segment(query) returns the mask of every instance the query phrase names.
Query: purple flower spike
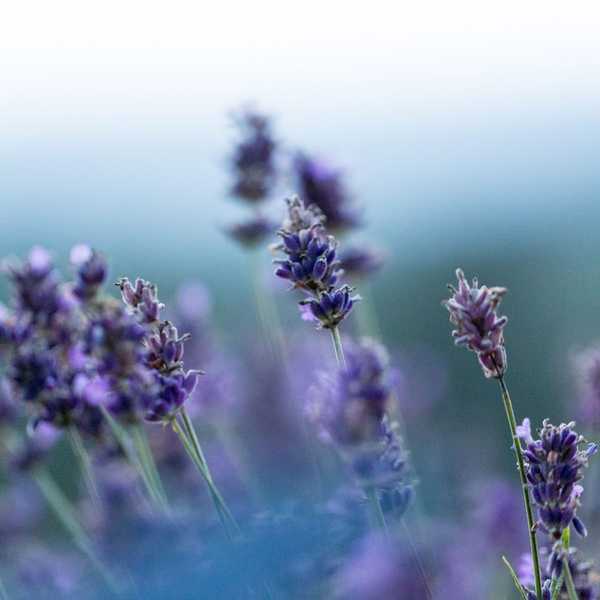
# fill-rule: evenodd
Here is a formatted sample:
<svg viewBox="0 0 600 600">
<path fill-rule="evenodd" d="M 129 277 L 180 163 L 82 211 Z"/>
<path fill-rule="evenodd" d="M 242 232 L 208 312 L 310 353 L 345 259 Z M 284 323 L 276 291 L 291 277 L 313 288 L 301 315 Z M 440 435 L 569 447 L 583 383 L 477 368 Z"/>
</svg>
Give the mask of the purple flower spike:
<svg viewBox="0 0 600 600">
<path fill-rule="evenodd" d="M 360 296 L 355 295 L 351 296 L 353 289 L 346 285 L 340 288 L 320 293 L 317 299 L 307 299 L 300 302 L 304 318 L 317 322 L 319 328 L 330 329 L 338 326 L 348 315 L 351 311 L 355 303 L 360 300 Z M 308 308 L 310 312 L 308 314 L 304 307 Z"/>
<path fill-rule="evenodd" d="M 354 475 L 364 488 L 373 488 L 379 497 L 383 510 L 400 517 L 411 503 L 413 489 L 408 458 L 395 424 L 387 416 L 393 392 L 386 350 L 381 345 L 369 340 L 363 340 L 359 345 L 349 345 L 346 352 L 346 367 L 339 367 L 334 376 L 323 373 L 320 384 L 312 388 L 307 411 L 308 417 L 316 424 L 323 439 L 335 446 L 350 466 Z"/>
<path fill-rule="evenodd" d="M 588 466 L 588 459 L 596 450 L 596 446 L 590 443 L 585 450 L 580 448 L 585 439 L 573 431 L 575 422 L 553 426 L 548 420 L 544 420 L 539 439 L 535 440 L 531 435 L 529 421 L 526 419 L 518 430 L 518 434 L 525 445 L 524 458 L 526 465 L 526 474 L 533 498 L 538 510 L 538 525 L 555 540 L 559 540 L 564 529 L 573 524 L 575 530 L 583 537 L 586 533 L 585 527 L 576 514 L 583 488 L 579 483 L 583 477 L 583 469 Z"/>
<path fill-rule="evenodd" d="M 314 204 L 323 214 L 326 220 L 327 227 L 332 231 L 340 231 L 356 227 L 360 222 L 356 208 L 344 186 L 343 173 L 339 170 L 333 168 L 324 161 L 312 158 L 300 152 L 297 156 L 294 164 L 298 180 L 301 195 L 307 200 L 308 204 Z"/>
<path fill-rule="evenodd" d="M 312 206 L 306 206 L 299 198 L 295 197 L 287 200 L 287 216 L 279 233 L 281 242 L 273 247 L 283 253 L 286 257 L 273 261 L 277 265 L 275 275 L 292 283 L 293 288 L 302 290 L 308 297 L 300 302 L 301 313 L 303 319 L 317 322 L 320 328 L 331 329 L 335 328 L 348 316 L 354 305 L 360 298 L 352 295 L 353 289 L 347 285 L 340 285 L 339 281 L 343 273 L 337 255 L 337 242 L 333 236 L 327 235 L 321 213 Z"/>
<path fill-rule="evenodd" d="M 235 240 L 243 246 L 250 247 L 255 247 L 263 242 L 276 231 L 277 225 L 262 215 L 257 215 L 244 222 L 239 223 L 228 228 L 227 233 Z"/>
<path fill-rule="evenodd" d="M 231 162 L 235 178 L 235 182 L 231 191 L 234 196 L 253 204 L 259 203 L 267 199 L 275 183 L 276 175 L 275 154 L 277 145 L 272 135 L 269 119 L 265 116 L 251 111 L 246 111 L 236 119 L 242 138 L 235 150 Z"/>
<path fill-rule="evenodd" d="M 105 260 L 102 255 L 85 245 L 78 245 L 73 248 L 71 252 L 71 262 L 77 269 L 77 277 L 73 291 L 76 296 L 83 300 L 89 301 L 95 297 L 107 278 L 107 265 Z"/>
<path fill-rule="evenodd" d="M 507 290 L 502 287 L 493 287 L 479 286 L 477 279 L 473 279 L 472 284 L 468 283 L 461 269 L 457 269 L 458 288 L 448 285 L 453 295 L 443 303 L 450 313 L 450 321 L 457 327 L 452 332 L 456 345 L 461 345 L 476 353 L 486 378 L 499 378 L 505 373 L 507 366 L 507 359 L 504 344 L 503 330 L 508 320 L 505 316 L 499 317 L 496 310 Z"/>
</svg>

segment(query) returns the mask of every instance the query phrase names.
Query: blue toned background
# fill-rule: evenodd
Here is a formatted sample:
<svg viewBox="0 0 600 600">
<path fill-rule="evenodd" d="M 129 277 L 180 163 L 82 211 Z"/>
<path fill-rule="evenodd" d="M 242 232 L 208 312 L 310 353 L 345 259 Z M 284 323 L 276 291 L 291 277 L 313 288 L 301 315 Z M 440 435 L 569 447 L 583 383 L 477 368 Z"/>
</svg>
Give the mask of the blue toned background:
<svg viewBox="0 0 600 600">
<path fill-rule="evenodd" d="M 355 239 L 372 240 L 389 252 L 388 262 L 365 295 L 377 312 L 384 342 L 401 356 L 424 356 L 439 369 L 439 383 L 430 413 L 407 422 L 407 437 L 419 477 L 419 492 L 425 512 L 449 520 L 460 514 L 473 462 L 483 463 L 490 474 L 511 473 L 512 460 L 496 387 L 482 378 L 472 356 L 452 347 L 446 313 L 439 304 L 458 264 L 490 285 L 507 285 L 509 380 L 519 415 L 570 420 L 576 391 L 570 357 L 574 350 L 600 339 L 600 172 L 598 162 L 600 133 L 598 9 L 570 10 L 558 3 L 508 3 L 492 8 L 468 2 L 390 7 L 379 1 L 357 10 L 344 3 L 254 3 L 250 5 L 177 3 L 159 8 L 136 3 L 87 6 L 61 1 L 45 7 L 14 6 L 0 29 L 0 232 L 0 255 L 22 255 L 34 244 L 46 245 L 64 265 L 72 244 L 85 241 L 108 254 L 113 275 L 138 275 L 159 282 L 164 298 L 186 281 L 201 280 L 213 296 L 216 326 L 227 348 L 256 331 L 248 258 L 222 231 L 244 211 L 227 193 L 231 181 L 226 160 L 235 137 L 229 113 L 248 101 L 273 116 L 276 136 L 290 152 L 300 147 L 328 158 L 346 169 L 348 184 L 364 212 L 366 226 Z M 291 297 L 274 292 L 288 332 L 310 327 L 293 313 Z M 295 191 L 289 178 L 281 184 L 280 197 Z M 264 270 L 269 271 L 270 254 L 263 252 Z M 589 508 L 600 489 L 588 495 Z"/>
</svg>

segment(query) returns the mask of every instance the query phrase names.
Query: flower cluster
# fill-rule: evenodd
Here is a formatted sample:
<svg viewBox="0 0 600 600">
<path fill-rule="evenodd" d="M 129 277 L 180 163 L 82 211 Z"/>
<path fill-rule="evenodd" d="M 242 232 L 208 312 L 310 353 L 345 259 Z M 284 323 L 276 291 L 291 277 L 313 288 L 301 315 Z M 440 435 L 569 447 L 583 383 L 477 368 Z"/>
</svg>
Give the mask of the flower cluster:
<svg viewBox="0 0 600 600">
<path fill-rule="evenodd" d="M 275 154 L 277 145 L 272 135 L 269 119 L 264 115 L 251 111 L 245 111 L 237 119 L 237 123 L 243 137 L 235 149 L 231 162 L 236 178 L 232 190 L 233 195 L 251 203 L 261 202 L 270 194 L 276 177 Z"/>
<path fill-rule="evenodd" d="M 170 421 L 193 391 L 195 387 L 199 371 L 192 370 L 184 371 L 183 364 L 184 344 L 190 335 L 179 335 L 177 328 L 171 322 L 160 319 L 160 313 L 164 306 L 159 300 L 156 286 L 138 277 L 133 285 L 128 278 L 121 278 L 117 284 L 120 288 L 123 301 L 140 324 L 145 327 L 143 342 L 146 351 L 145 362 L 153 375 L 156 388 L 147 407 L 146 419 L 150 421 Z"/>
<path fill-rule="evenodd" d="M 75 424 L 88 433 L 98 434 L 101 420 L 96 408 L 82 400 L 77 391 L 78 381 L 87 368 L 86 357 L 81 353 L 82 342 L 90 333 L 90 319 L 88 315 L 88 303 L 94 299 L 106 276 L 106 265 L 102 257 L 87 247 L 79 246 L 74 249 L 75 283 L 64 283 L 48 252 L 40 247 L 33 248 L 24 262 L 10 262 L 6 268 L 12 284 L 12 310 L 4 309 L 0 328 L 8 381 L 16 398 L 25 401 L 32 416 L 34 425 L 44 422 L 63 427 Z"/>
<path fill-rule="evenodd" d="M 461 269 L 457 269 L 458 289 L 449 284 L 452 296 L 443 302 L 450 314 L 450 322 L 457 327 L 452 333 L 456 345 L 461 345 L 476 353 L 480 364 L 486 377 L 491 378 L 501 377 L 505 373 L 507 366 L 507 360 L 504 345 L 503 330 L 507 322 L 507 316 L 498 317 L 497 310 L 499 305 L 507 290 L 502 287 L 493 287 L 479 286 L 478 281 L 475 277 L 470 285 Z"/>
<path fill-rule="evenodd" d="M 583 478 L 583 470 L 588 464 L 588 458 L 598 450 L 596 444 L 590 444 L 583 450 L 579 447 L 585 439 L 574 431 L 575 422 L 554 426 L 548 420 L 544 420 L 539 439 L 533 440 L 529 419 L 525 419 L 516 431 L 525 445 L 524 457 L 526 464 L 526 473 L 534 501 L 538 510 L 538 526 L 555 540 L 559 540 L 564 529 L 573 524 L 574 529 L 582 536 L 586 535 L 586 528 L 576 514 L 583 488 L 578 482 Z"/>
<path fill-rule="evenodd" d="M 287 200 L 288 215 L 280 231 L 281 243 L 275 247 L 285 254 L 285 258 L 274 261 L 277 265 L 276 276 L 291 282 L 294 288 L 302 290 L 310 296 L 300 302 L 304 318 L 315 321 L 323 328 L 332 329 L 342 322 L 350 312 L 358 298 L 352 295 L 352 288 L 346 285 L 338 285 L 342 272 L 337 255 L 337 242 L 333 236 L 328 235 L 324 227 L 322 215 L 319 211 L 305 205 L 298 197 Z"/>
<path fill-rule="evenodd" d="M 227 228 L 227 233 L 240 244 L 247 247 L 254 247 L 271 235 L 276 229 L 276 224 L 260 213 L 260 205 L 267 201 L 272 192 L 277 179 L 276 156 L 277 144 L 273 138 L 269 118 L 254 111 L 245 111 L 236 119 L 242 137 L 235 149 L 231 161 L 235 181 L 231 191 L 232 195 L 250 204 L 255 212 L 244 221 Z"/>
<path fill-rule="evenodd" d="M 350 196 L 345 188 L 341 171 L 333 168 L 325 162 L 311 157 L 303 153 L 299 153 L 294 161 L 294 165 L 301 195 L 305 198 L 308 204 L 313 204 L 321 210 L 325 217 L 329 228 L 333 231 L 339 231 L 354 228 L 359 224 L 360 218 Z"/>
<path fill-rule="evenodd" d="M 545 547 L 540 548 L 540 558 L 542 562 L 542 573 L 544 580 L 542 592 L 542 600 L 551 600 L 552 572 L 559 578 L 562 571 L 562 560 L 566 556 L 577 594 L 579 600 L 598 600 L 598 587 L 592 561 L 585 560 L 578 549 L 572 547 L 567 551 L 563 548 L 561 542 L 557 542 L 551 555 Z M 533 565 L 530 553 L 526 553 L 521 558 L 518 571 L 519 580 L 528 592 L 528 600 L 535 600 L 535 594 L 529 590 L 534 586 L 534 578 Z M 559 600 L 568 600 L 566 585 L 564 584 L 559 596 Z"/>
<path fill-rule="evenodd" d="M 336 447 L 349 465 L 362 486 L 376 490 L 384 510 L 400 515 L 404 513 L 412 497 L 412 483 L 410 479 L 408 458 L 395 424 L 388 418 L 393 392 L 390 378 L 387 354 L 383 348 L 374 342 L 366 340 L 359 344 L 349 346 L 346 355 L 347 368 L 340 367 L 334 375 L 323 374 L 320 385 L 313 387 L 307 408 L 308 417 L 318 426 L 322 438 Z"/>
</svg>

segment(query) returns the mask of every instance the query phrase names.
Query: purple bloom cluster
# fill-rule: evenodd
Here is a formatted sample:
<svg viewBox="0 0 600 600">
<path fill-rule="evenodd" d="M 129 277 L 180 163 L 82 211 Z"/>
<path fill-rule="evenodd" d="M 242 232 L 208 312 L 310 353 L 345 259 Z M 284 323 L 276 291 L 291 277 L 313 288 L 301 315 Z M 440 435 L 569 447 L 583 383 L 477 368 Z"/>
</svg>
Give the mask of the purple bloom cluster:
<svg viewBox="0 0 600 600">
<path fill-rule="evenodd" d="M 579 483 L 583 477 L 583 470 L 588 464 L 589 457 L 598 451 L 596 444 L 590 444 L 583 450 L 579 447 L 585 439 L 574 431 L 575 422 L 554 426 L 548 420 L 544 420 L 539 439 L 533 440 L 529 419 L 525 419 L 518 429 L 518 434 L 526 446 L 524 453 L 527 479 L 531 489 L 533 499 L 538 509 L 538 526 L 555 540 L 559 540 L 564 529 L 571 524 L 582 537 L 587 533 L 584 525 L 576 514 L 583 488 Z"/>
<path fill-rule="evenodd" d="M 73 284 L 63 282 L 48 252 L 42 248 L 34 247 L 24 262 L 8 263 L 7 269 L 12 285 L 12 311 L 3 310 L 1 333 L 8 380 L 16 397 L 25 401 L 33 415 L 33 425 L 43 421 L 61 427 L 74 424 L 93 434 L 98 434 L 100 419 L 97 409 L 81 399 L 77 392 L 77 380 L 87 367 L 85 356 L 81 352 L 82 340 L 88 336 L 90 329 L 89 306 L 106 276 L 106 266 L 101 256 L 89 249 L 80 246 L 73 253 L 79 259 L 74 263 L 76 280 Z"/>
<path fill-rule="evenodd" d="M 121 278 L 118 283 L 124 303 L 128 306 L 132 314 L 145 329 L 143 336 L 143 342 L 146 349 L 145 363 L 154 377 L 155 389 L 148 403 L 145 418 L 150 421 L 170 421 L 194 390 L 199 372 L 194 370 L 184 371 L 183 364 L 184 344 L 190 335 L 179 335 L 177 328 L 171 322 L 160 320 L 160 311 L 165 307 L 158 299 L 157 286 L 138 278 L 133 285 L 127 278 Z"/>
<path fill-rule="evenodd" d="M 385 258 L 383 252 L 377 249 L 362 244 L 346 248 L 340 257 L 340 262 L 345 274 L 350 277 L 359 278 L 367 277 L 380 270 L 383 265 Z"/>
<path fill-rule="evenodd" d="M 311 297 L 301 301 L 304 318 L 316 321 L 321 327 L 329 329 L 335 328 L 349 314 L 358 298 L 352 295 L 352 288 L 346 285 L 338 285 L 339 279 L 343 272 L 337 259 L 337 243 L 334 237 L 327 234 L 323 224 L 322 214 L 295 197 L 287 200 L 288 215 L 279 234 L 282 241 L 276 248 L 286 254 L 285 258 L 276 260 L 277 267 L 275 275 L 291 282 L 294 288 L 301 289 Z"/>
<path fill-rule="evenodd" d="M 562 571 L 562 561 L 566 554 L 570 571 L 572 575 L 577 595 L 580 600 L 595 600 L 599 597 L 598 590 L 597 576 L 593 570 L 593 562 L 584 559 L 578 549 L 570 547 L 568 553 L 562 546 L 562 542 L 556 542 L 556 549 L 549 553 L 548 549 L 544 547 L 540 548 L 540 557 L 542 565 L 542 575 L 544 580 L 542 600 L 551 600 L 551 594 L 552 574 L 559 578 Z M 536 600 L 535 594 L 529 590 L 534 586 L 534 578 L 533 565 L 530 552 L 522 555 L 518 570 L 518 576 L 521 583 L 527 590 L 529 600 Z M 564 584 L 559 596 L 559 600 L 568 600 L 568 594 Z"/>
<path fill-rule="evenodd" d="M 470 350 L 476 353 L 480 364 L 486 377 L 491 378 L 501 377 L 505 373 L 507 366 L 507 361 L 503 335 L 503 330 L 507 322 L 507 316 L 498 317 L 497 310 L 499 305 L 507 290 L 502 287 L 493 287 L 479 286 L 478 281 L 474 278 L 471 285 L 466 279 L 462 270 L 457 268 L 458 289 L 449 284 L 452 296 L 443 302 L 450 314 L 450 320 L 457 328 L 451 333 L 455 340 L 455 344 L 465 346 Z"/>
<path fill-rule="evenodd" d="M 273 234 L 277 230 L 277 225 L 271 220 L 261 214 L 257 214 L 250 217 L 245 221 L 238 223 L 227 228 L 228 235 L 243 246 L 250 247 L 254 247 Z"/>
<path fill-rule="evenodd" d="M 232 194 L 237 197 L 250 203 L 260 203 L 268 197 L 275 182 L 276 177 L 275 154 L 277 145 L 272 135 L 270 122 L 266 116 L 253 111 L 245 111 L 236 118 L 242 137 L 233 154 L 231 162 L 235 175 L 235 182 L 232 189 Z"/>
<path fill-rule="evenodd" d="M 600 347 L 594 346 L 583 351 L 577 354 L 574 363 L 577 377 L 578 389 L 579 411 L 581 420 L 595 429 L 600 428 Z"/>
<path fill-rule="evenodd" d="M 328 228 L 336 232 L 356 227 L 360 221 L 359 216 L 350 196 L 345 188 L 341 171 L 333 168 L 325 162 L 311 157 L 303 153 L 299 153 L 294 161 L 294 165 L 301 196 L 306 199 L 308 205 L 313 204 L 319 208 L 325 216 Z"/>
<path fill-rule="evenodd" d="M 387 412 L 390 407 L 392 397 L 387 354 L 383 347 L 371 341 L 364 341 L 360 344 L 348 346 L 346 356 L 347 368 L 340 367 L 334 375 L 323 374 L 320 384 L 313 388 L 307 407 L 308 416 L 318 426 L 322 438 L 336 446 L 363 487 L 375 489 L 385 510 L 401 516 L 408 506 L 412 497 L 412 483 L 410 479 L 408 457 L 404 448 L 395 423 L 390 421 Z"/>
<path fill-rule="evenodd" d="M 366 538 L 342 567 L 335 576 L 332 597 L 338 600 L 388 600 L 404 598 L 414 600 L 424 600 L 430 597 L 420 577 L 413 558 L 404 546 L 389 541 L 379 536 L 372 535 Z"/>
</svg>

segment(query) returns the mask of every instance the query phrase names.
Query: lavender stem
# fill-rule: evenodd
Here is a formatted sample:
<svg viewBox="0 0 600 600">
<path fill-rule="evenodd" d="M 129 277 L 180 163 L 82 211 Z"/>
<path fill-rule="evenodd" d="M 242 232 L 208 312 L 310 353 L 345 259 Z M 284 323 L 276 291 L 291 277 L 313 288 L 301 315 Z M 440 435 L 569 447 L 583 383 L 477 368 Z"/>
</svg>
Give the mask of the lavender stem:
<svg viewBox="0 0 600 600">
<path fill-rule="evenodd" d="M 193 426 L 187 414 L 182 412 L 182 420 L 184 423 L 183 427 L 175 418 L 172 422 L 172 426 L 182 442 L 186 451 L 194 463 L 208 486 L 211 497 L 225 531 L 229 539 L 232 540 L 234 535 L 239 533 L 239 527 L 213 480 Z"/>
<path fill-rule="evenodd" d="M 138 424 L 133 426 L 132 431 L 132 435 L 137 451 L 142 469 L 144 470 L 156 497 L 156 499 L 164 512 L 169 514 L 169 506 L 167 496 L 149 445 L 148 439 L 142 425 Z"/>
<path fill-rule="evenodd" d="M 75 544 L 79 549 L 88 559 L 105 581 L 108 586 L 113 592 L 118 593 L 119 587 L 105 567 L 98 558 L 94 552 L 92 543 L 75 516 L 75 509 L 60 488 L 47 472 L 42 470 L 38 469 L 33 476 L 44 497 L 65 529 L 69 532 L 72 537 Z"/>
<path fill-rule="evenodd" d="M 565 582 L 568 594 L 569 600 L 579 600 L 578 597 L 567 557 L 565 556 L 563 559 L 563 568 L 565 575 Z"/>
<path fill-rule="evenodd" d="M 542 598 L 542 581 L 539 554 L 535 528 L 535 522 L 532 509 L 529 491 L 529 487 L 527 482 L 521 444 L 517 434 L 516 426 L 516 420 L 513 407 L 508 389 L 503 376 L 499 374 L 498 381 L 500 386 L 503 403 L 513 443 L 513 447 L 516 455 L 521 484 L 526 514 L 528 526 L 528 530 L 534 573 L 536 594 L 537 598 Z"/>
<path fill-rule="evenodd" d="M 335 356 L 337 362 L 339 366 L 346 367 L 346 363 L 343 349 L 341 337 L 337 326 L 330 329 L 331 333 Z"/>
<path fill-rule="evenodd" d="M 119 424 L 105 407 L 100 406 L 102 413 L 121 449 L 125 454 L 130 465 L 135 468 L 142 480 L 150 498 L 155 507 L 165 508 L 161 501 L 160 496 L 148 474 L 142 464 L 141 459 L 132 447 L 132 442 L 128 432 L 124 427 Z"/>
<path fill-rule="evenodd" d="M 9 597 L 5 586 L 1 577 L 0 578 L 0 600 L 9 600 Z"/>
<path fill-rule="evenodd" d="M 68 437 L 74 454 L 79 462 L 81 473 L 93 504 L 96 510 L 99 511 L 101 506 L 101 502 L 89 454 L 86 449 L 80 434 L 75 426 L 68 427 Z"/>
</svg>

